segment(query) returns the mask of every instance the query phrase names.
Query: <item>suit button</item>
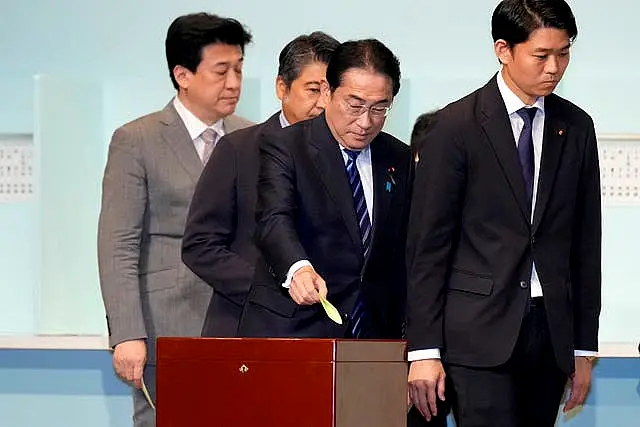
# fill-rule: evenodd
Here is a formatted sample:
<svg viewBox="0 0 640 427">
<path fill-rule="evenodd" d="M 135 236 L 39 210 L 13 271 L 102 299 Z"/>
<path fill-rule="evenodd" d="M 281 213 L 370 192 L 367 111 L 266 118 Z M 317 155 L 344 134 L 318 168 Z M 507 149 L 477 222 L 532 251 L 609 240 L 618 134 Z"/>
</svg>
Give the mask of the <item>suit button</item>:
<svg viewBox="0 0 640 427">
<path fill-rule="evenodd" d="M 347 322 L 351 321 L 350 320 L 350 315 L 348 313 L 344 313 L 343 316 L 344 320 Z"/>
<path fill-rule="evenodd" d="M 523 289 L 527 289 L 528 287 L 528 283 L 524 281 L 521 281 L 520 283 L 520 287 Z"/>
<path fill-rule="evenodd" d="M 531 244 L 534 245 L 535 245 L 536 241 L 536 240 L 535 236 L 532 236 L 531 239 Z"/>
</svg>

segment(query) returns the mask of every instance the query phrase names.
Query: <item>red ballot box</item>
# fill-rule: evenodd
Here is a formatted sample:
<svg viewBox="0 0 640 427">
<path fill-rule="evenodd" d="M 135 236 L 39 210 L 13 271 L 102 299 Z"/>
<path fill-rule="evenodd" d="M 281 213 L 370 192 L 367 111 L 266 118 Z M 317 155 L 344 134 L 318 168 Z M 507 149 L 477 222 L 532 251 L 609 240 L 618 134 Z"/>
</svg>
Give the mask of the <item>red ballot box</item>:
<svg viewBox="0 0 640 427">
<path fill-rule="evenodd" d="M 407 380 L 406 345 L 405 341 L 385 341 L 313 339 L 171 338 L 158 338 L 157 352 L 157 427 L 402 427 L 406 425 L 407 401 Z"/>
</svg>

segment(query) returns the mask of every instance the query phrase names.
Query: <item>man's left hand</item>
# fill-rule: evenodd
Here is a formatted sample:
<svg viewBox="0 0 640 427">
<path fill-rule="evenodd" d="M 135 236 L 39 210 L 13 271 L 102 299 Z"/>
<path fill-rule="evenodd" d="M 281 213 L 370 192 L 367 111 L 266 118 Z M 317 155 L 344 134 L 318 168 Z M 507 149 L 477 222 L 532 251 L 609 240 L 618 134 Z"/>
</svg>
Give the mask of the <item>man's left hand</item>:
<svg viewBox="0 0 640 427">
<path fill-rule="evenodd" d="M 587 357 L 579 356 L 575 356 L 575 371 L 571 376 L 571 390 L 569 398 L 564 407 L 562 412 L 566 413 L 583 404 L 589 391 L 591 382 L 593 361 Z"/>
</svg>

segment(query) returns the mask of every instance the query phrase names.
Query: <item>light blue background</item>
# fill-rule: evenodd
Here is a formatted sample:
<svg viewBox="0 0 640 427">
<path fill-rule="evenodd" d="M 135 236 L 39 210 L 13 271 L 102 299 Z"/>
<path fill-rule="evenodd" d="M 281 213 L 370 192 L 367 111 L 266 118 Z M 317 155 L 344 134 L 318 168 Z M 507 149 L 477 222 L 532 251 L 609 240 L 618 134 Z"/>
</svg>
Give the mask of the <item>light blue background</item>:
<svg viewBox="0 0 640 427">
<path fill-rule="evenodd" d="M 250 28 L 256 40 L 246 51 L 244 94 L 238 112 L 257 122 L 267 118 L 277 107 L 273 84 L 278 52 L 287 41 L 301 33 L 322 29 L 340 39 L 378 37 L 400 57 L 404 84 L 386 129 L 406 140 L 416 115 L 448 103 L 484 83 L 497 69 L 489 32 L 490 15 L 497 1 L 481 0 L 433 1 L 327 0 L 320 2 L 235 0 L 203 1 L 198 0 L 168 1 L 26 0 L 6 3 L 0 16 L 0 91 L 3 95 L 0 133 L 33 133 L 38 165 L 37 195 L 33 202 L 0 204 L 0 334 L 105 334 L 104 314 L 98 287 L 95 238 L 101 179 L 108 141 L 114 129 L 128 120 L 163 107 L 173 94 L 164 60 L 164 39 L 167 26 L 179 14 L 204 10 L 238 18 Z M 84 351 L 58 352 L 4 351 L 0 353 L 0 426 L 81 426 L 90 418 L 92 425 L 124 426 L 130 410 L 125 388 L 112 378 L 107 353 Z M 605 3 L 571 1 L 581 32 L 572 53 L 572 63 L 558 92 L 591 113 L 599 133 L 640 133 L 635 104 L 640 95 L 640 57 L 636 54 L 640 39 L 636 21 L 640 8 L 633 0 L 610 0 Z M 604 286 L 601 342 L 637 342 L 640 337 L 640 288 L 633 270 L 639 254 L 638 207 L 617 207 L 604 210 Z M 637 359 L 604 361 L 596 373 L 597 387 L 585 412 L 570 425 L 591 426 L 632 426 L 640 414 L 637 386 L 640 366 Z M 86 413 L 77 408 L 80 402 L 87 402 Z M 68 408 L 72 416 L 60 415 Z M 39 404 L 46 410 L 32 410 Z"/>
</svg>

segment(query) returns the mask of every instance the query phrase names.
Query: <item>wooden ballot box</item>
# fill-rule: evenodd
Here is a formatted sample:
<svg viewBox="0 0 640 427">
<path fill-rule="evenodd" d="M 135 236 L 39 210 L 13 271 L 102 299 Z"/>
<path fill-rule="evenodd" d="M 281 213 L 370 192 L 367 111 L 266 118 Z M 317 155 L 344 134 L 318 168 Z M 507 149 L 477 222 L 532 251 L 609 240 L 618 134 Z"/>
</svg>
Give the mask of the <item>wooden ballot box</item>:
<svg viewBox="0 0 640 427">
<path fill-rule="evenodd" d="M 325 339 L 251 339 L 229 338 L 158 338 L 157 348 L 157 427 L 402 427 L 406 426 L 407 382 L 406 343 L 402 341 L 369 341 Z"/>
</svg>

